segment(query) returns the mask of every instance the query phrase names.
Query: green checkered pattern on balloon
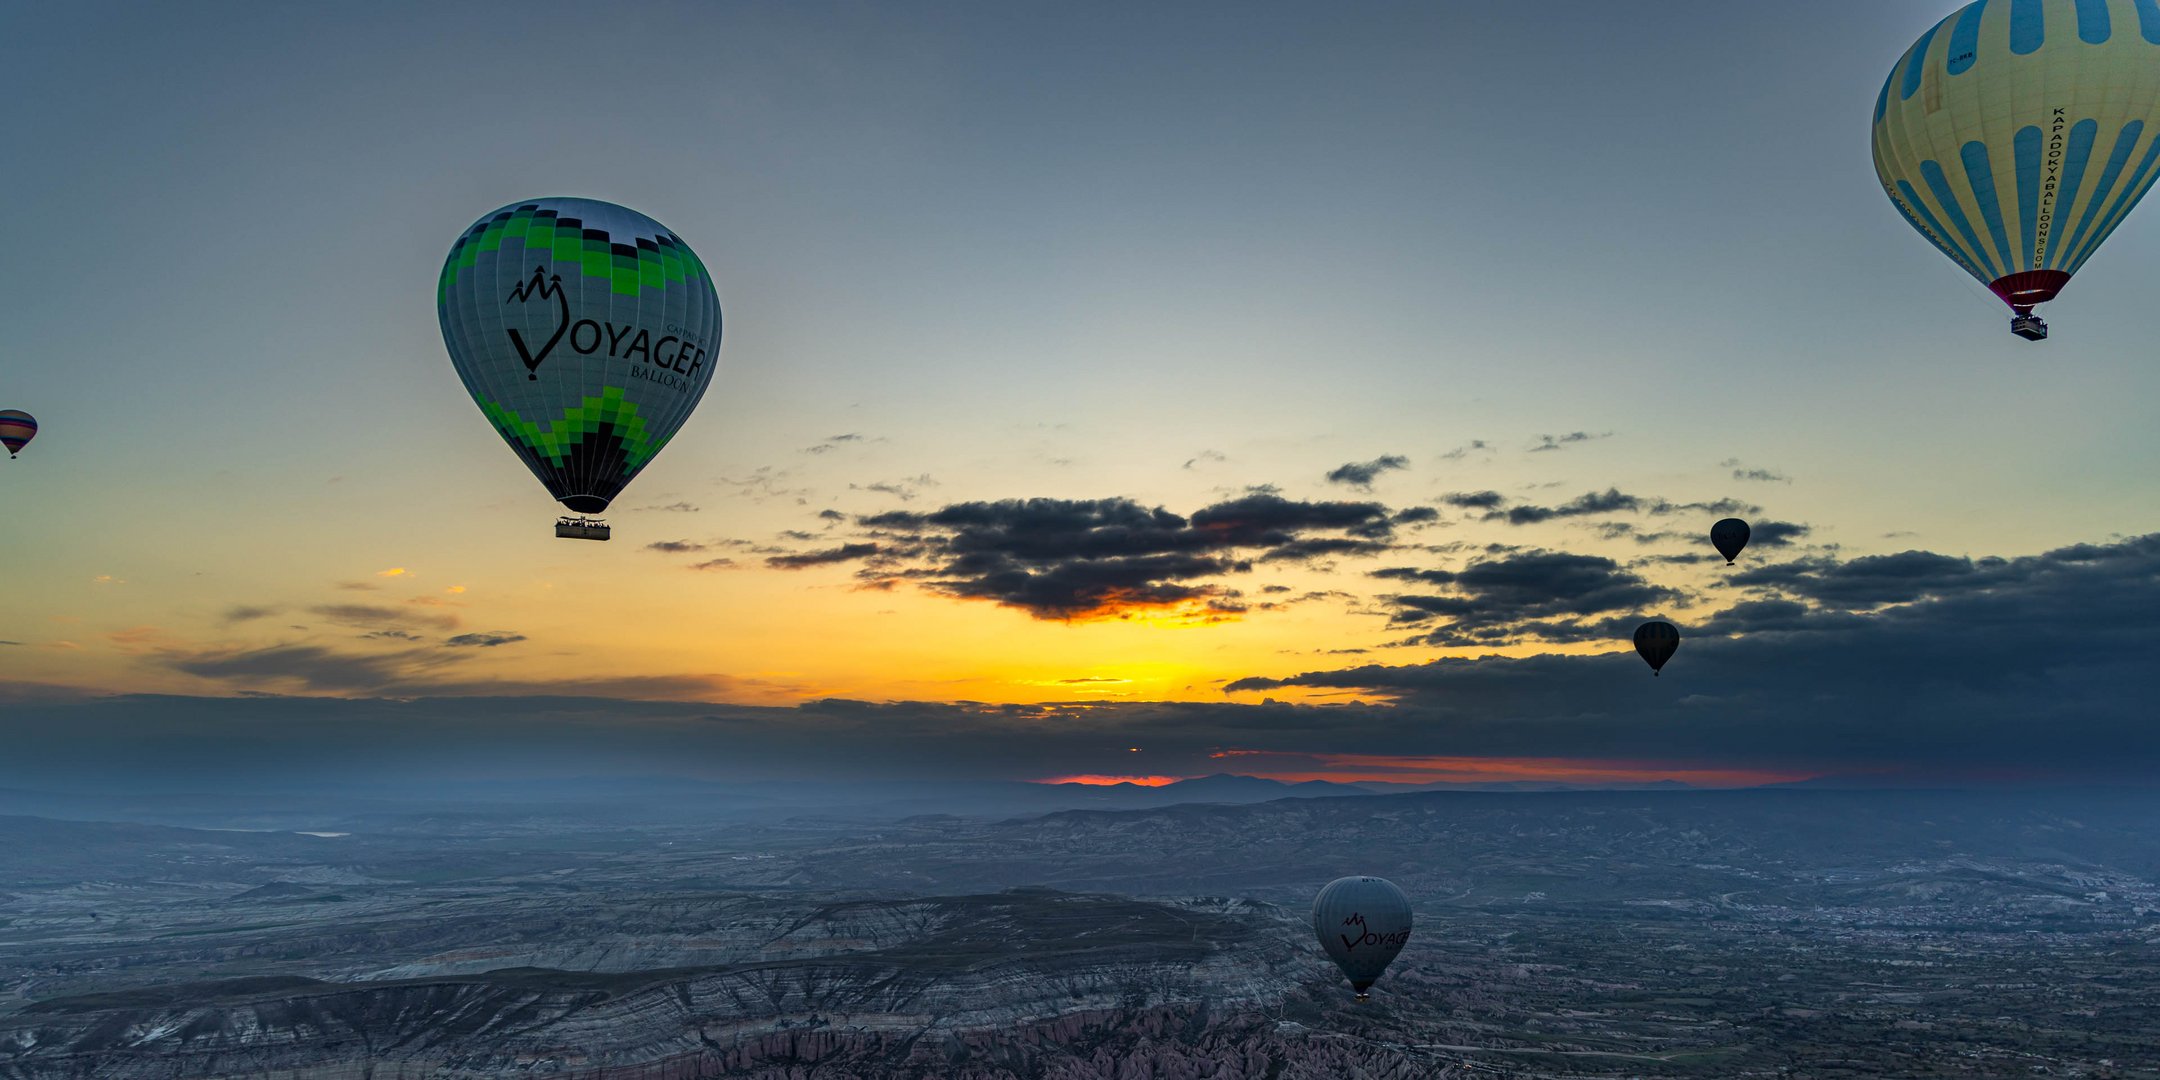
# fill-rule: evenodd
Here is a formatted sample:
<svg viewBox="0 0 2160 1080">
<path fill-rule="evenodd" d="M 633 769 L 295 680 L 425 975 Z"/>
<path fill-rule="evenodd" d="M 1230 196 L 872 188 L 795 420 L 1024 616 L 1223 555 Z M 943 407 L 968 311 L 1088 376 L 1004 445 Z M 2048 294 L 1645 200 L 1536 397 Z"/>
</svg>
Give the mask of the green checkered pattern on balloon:
<svg viewBox="0 0 2160 1080">
<path fill-rule="evenodd" d="M 647 432 L 645 419 L 639 415 L 636 404 L 623 399 L 623 388 L 605 387 L 601 396 L 585 396 L 580 405 L 566 410 L 561 418 L 546 427 L 517 415 L 515 411 L 485 398 L 476 398 L 484 413 L 505 435 L 560 468 L 571 449 L 606 425 L 611 425 L 621 440 L 625 455 L 624 472 L 634 472 L 666 445 L 666 439 L 653 440 Z"/>
<path fill-rule="evenodd" d="M 497 214 L 460 237 L 448 257 L 439 283 L 438 302 L 443 300 L 463 269 L 475 265 L 481 252 L 500 250 L 506 240 L 514 239 L 528 252 L 548 247 L 555 263 L 576 263 L 584 277 L 608 279 L 615 294 L 636 295 L 643 289 L 665 289 L 670 283 L 707 280 L 707 270 L 689 247 L 671 235 L 631 238 L 631 243 L 616 242 L 602 230 L 585 227 L 581 221 L 563 226 L 555 211 L 522 207 Z"/>
</svg>

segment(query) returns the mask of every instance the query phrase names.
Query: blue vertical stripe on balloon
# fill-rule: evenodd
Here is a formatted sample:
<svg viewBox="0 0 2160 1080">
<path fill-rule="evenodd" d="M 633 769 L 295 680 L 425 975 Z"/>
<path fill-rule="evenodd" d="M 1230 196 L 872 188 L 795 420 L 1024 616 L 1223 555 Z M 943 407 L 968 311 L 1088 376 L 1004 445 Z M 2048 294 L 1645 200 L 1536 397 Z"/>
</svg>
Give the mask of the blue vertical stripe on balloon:
<svg viewBox="0 0 2160 1080">
<path fill-rule="evenodd" d="M 2120 131 L 2107 163 L 2091 194 L 2086 211 L 2081 217 L 2076 232 L 2071 236 L 2069 259 L 2074 261 L 2076 252 L 2115 184 L 2142 132 L 2143 124 L 2141 120 L 2132 120 Z"/>
<path fill-rule="evenodd" d="M 2152 182 L 2155 163 L 2160 161 L 2160 138 L 2155 138 L 2136 170 L 2130 182 L 2126 184 L 2103 219 L 2101 228 L 2097 229 L 2076 254 L 2076 262 L 2066 269 L 2073 273 L 2093 254 L 2104 240 L 2119 224 L 2128 207 L 2135 204 Z"/>
<path fill-rule="evenodd" d="M 1987 227 L 2006 274 L 2018 267 L 2009 243 L 1997 194 L 1991 159 L 1985 143 L 1975 140 L 1963 145 L 1960 155 L 1969 189 L 1974 195 L 1978 211 Z"/>
<path fill-rule="evenodd" d="M 2052 217 L 2055 224 L 2051 229 L 2051 242 L 2045 264 L 2047 268 L 2061 268 L 2067 261 L 2068 244 L 2062 242 L 2062 225 L 2068 221 L 2075 208 L 2085 170 L 2097 132 L 2097 122 L 2089 118 L 2073 126 L 2070 132 Z"/>
<path fill-rule="evenodd" d="M 2089 44 L 2102 44 L 2111 36 L 2111 24 L 2107 0 L 2076 0 L 2080 39 Z"/>
<path fill-rule="evenodd" d="M 2011 0 L 2010 27 L 2010 39 L 2012 52 L 2017 55 L 2027 55 L 2041 48 L 2045 41 L 2044 0 Z"/>
<path fill-rule="evenodd" d="M 2013 143 L 2022 247 L 2022 258 L 2016 263 L 2019 270 L 2036 268 L 2034 261 L 2042 167 L 2042 132 L 2038 126 L 2029 126 L 2019 130 L 2014 136 Z"/>
<path fill-rule="evenodd" d="M 2160 45 L 2160 0 L 2134 0 L 2139 17 L 2141 34 L 2148 43 Z"/>
<path fill-rule="evenodd" d="M 1901 100 L 1909 99 L 1916 91 L 1921 83 L 1925 58 L 1933 38 L 1942 26 L 1940 22 L 1928 30 L 1914 46 L 1908 56 L 1900 96 Z"/>
<path fill-rule="evenodd" d="M 1894 66 L 1891 75 L 1886 78 L 1879 94 L 1874 116 L 1875 122 L 1879 124 L 1884 118 L 1886 114 L 1888 97 L 1891 85 L 1896 80 L 1897 70 Z"/>
<path fill-rule="evenodd" d="M 1943 213 L 1963 238 L 1975 264 L 1985 272 L 1987 280 L 1991 281 L 2004 275 L 1997 271 L 1964 212 L 1963 207 L 1951 189 L 1941 166 L 1932 159 L 1921 162 L 1921 172 Z"/>
<path fill-rule="evenodd" d="M 1956 246 L 1955 242 L 1930 211 L 1909 182 L 1901 179 L 1896 183 L 1904 198 L 1893 202 L 1910 222 L 1943 252 L 1973 275 L 1991 280 L 1976 264 L 1968 254 Z"/>
<path fill-rule="evenodd" d="M 1987 5 L 1987 0 L 1978 0 L 1959 13 L 1957 22 L 1952 32 L 1949 45 L 1949 58 L 1946 68 L 1948 74 L 1954 76 L 1961 74 L 1973 66 L 1977 58 L 1977 44 L 1981 20 Z"/>
</svg>

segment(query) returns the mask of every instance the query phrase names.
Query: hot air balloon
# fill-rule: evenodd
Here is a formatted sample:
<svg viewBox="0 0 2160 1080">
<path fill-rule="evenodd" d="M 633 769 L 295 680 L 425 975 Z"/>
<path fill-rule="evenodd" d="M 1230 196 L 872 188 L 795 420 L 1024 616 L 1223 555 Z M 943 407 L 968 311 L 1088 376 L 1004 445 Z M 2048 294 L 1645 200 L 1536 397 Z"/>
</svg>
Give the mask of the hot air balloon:
<svg viewBox="0 0 2160 1080">
<path fill-rule="evenodd" d="M 0 445 L 4 445 L 12 459 L 25 446 L 34 439 L 38 429 L 37 421 L 28 413 L 17 409 L 0 410 Z"/>
<path fill-rule="evenodd" d="M 1406 945 L 1413 925 L 1409 904 L 1401 889 L 1385 879 L 1365 876 L 1339 878 L 1322 888 L 1313 904 L 1313 928 L 1324 950 L 1350 980 L 1358 1001 L 1367 1001 L 1367 991 Z"/>
<path fill-rule="evenodd" d="M 1976 0 L 1924 33 L 1893 68 L 1874 106 L 1873 151 L 1878 176 L 1892 202 L 1915 229 L 2012 308 L 2012 332 L 2035 342 L 2048 334 L 2032 307 L 2054 298 L 2151 186 L 2160 157 L 2160 5 L 2146 0 Z"/>
<path fill-rule="evenodd" d="M 1736 518 L 1726 518 L 1715 523 L 1710 532 L 1710 539 L 1716 550 L 1732 565 L 1735 558 L 1748 543 L 1751 533 L 1749 525 L 1743 520 Z"/>
<path fill-rule="evenodd" d="M 1679 631 L 1671 624 L 1663 621 L 1650 621 L 1642 624 L 1634 632 L 1633 643 L 1638 654 L 1652 667 L 1654 676 L 1660 675 L 1662 668 L 1676 652 L 1680 639 Z"/>
<path fill-rule="evenodd" d="M 710 384 L 721 338 L 721 311 L 710 274 L 688 245 L 653 219 L 619 205 L 581 198 L 540 198 L 506 206 L 481 218 L 452 245 L 438 288 L 438 315 L 452 363 L 482 412 L 555 498 L 578 515 L 599 514 L 674 436 Z M 558 519 L 558 536 L 605 540 L 606 524 L 581 517 Z"/>
</svg>

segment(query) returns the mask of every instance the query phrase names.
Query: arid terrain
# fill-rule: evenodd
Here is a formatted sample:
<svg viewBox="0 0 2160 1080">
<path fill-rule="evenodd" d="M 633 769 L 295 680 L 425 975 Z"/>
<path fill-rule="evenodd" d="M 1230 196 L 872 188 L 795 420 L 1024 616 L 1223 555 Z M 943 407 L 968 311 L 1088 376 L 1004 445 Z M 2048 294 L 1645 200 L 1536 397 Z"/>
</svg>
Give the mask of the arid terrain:
<svg viewBox="0 0 2160 1080">
<path fill-rule="evenodd" d="M 805 813 L 604 825 L 590 808 L 438 807 L 410 814 L 314 812 L 316 828 L 242 831 L 15 816 L 0 822 L 0 1074 L 13 1077 L 1100 1077 L 2145 1076 L 2160 1065 L 2160 817 L 2145 798 L 2096 796 L 1794 792 L 1436 793 L 878 821 Z M 1368 1004 L 1356 1005 L 1311 941 L 1303 907 L 1318 884 L 1351 871 L 1386 875 L 1412 895 L 1418 934 Z"/>
</svg>

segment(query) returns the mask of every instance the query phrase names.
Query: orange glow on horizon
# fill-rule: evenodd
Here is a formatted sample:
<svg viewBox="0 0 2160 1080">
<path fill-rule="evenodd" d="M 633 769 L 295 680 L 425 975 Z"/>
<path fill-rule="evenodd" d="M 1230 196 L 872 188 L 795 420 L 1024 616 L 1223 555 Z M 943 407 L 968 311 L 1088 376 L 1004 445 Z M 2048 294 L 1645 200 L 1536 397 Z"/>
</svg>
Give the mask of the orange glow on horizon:
<svg viewBox="0 0 2160 1080">
<path fill-rule="evenodd" d="M 1174 776 L 1125 776 L 1090 774 L 1085 774 L 1037 780 L 1032 782 L 1046 785 L 1065 784 L 1075 784 L 1087 786 L 1111 786 L 1123 784 L 1145 787 L 1162 787 L 1190 778 Z"/>
</svg>

